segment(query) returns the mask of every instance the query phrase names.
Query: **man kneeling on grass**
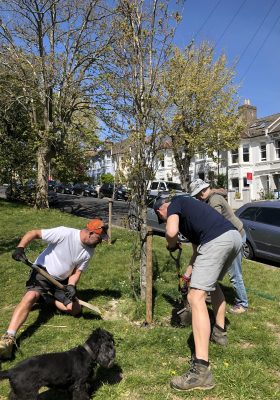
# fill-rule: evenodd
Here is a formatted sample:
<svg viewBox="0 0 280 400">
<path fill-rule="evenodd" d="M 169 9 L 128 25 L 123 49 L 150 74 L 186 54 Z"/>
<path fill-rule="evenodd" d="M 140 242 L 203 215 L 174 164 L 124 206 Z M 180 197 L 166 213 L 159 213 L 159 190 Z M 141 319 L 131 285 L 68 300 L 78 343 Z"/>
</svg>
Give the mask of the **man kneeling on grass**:
<svg viewBox="0 0 280 400">
<path fill-rule="evenodd" d="M 107 226 L 99 219 L 93 219 L 88 222 L 85 228 L 81 230 L 64 227 L 59 227 L 51 229 L 33 230 L 26 233 L 11 256 L 18 261 L 22 261 L 27 260 L 24 250 L 27 245 L 34 239 L 41 239 L 48 243 L 48 247 L 41 253 L 35 261 L 35 263 L 41 266 L 49 274 L 65 286 L 66 291 L 59 289 L 42 275 L 33 269 L 26 284 L 27 291 L 20 302 L 16 307 L 6 333 L 2 337 L 0 341 L 0 359 L 11 359 L 16 340 L 16 334 L 18 330 L 26 320 L 33 306 L 40 298 L 44 299 L 48 303 L 54 304 L 58 309 L 76 317 L 81 311 L 81 307 L 76 298 L 76 286 L 83 271 L 85 271 L 97 245 L 108 238 L 107 233 Z M 47 295 L 50 292 L 52 296 Z"/>
<path fill-rule="evenodd" d="M 232 262 L 241 249 L 242 245 L 241 236 L 234 226 L 213 208 L 208 205 L 190 197 L 177 196 L 172 199 L 161 197 L 155 200 L 154 208 L 160 222 L 166 221 L 166 231 L 167 249 L 172 252 L 178 249 L 178 236 L 179 232 L 191 241 L 193 245 L 193 254 L 190 261 L 192 272 L 188 300 L 192 310 L 192 325 L 195 348 L 195 352 L 192 358 L 192 367 L 183 375 L 172 379 L 171 387 L 178 390 L 209 389 L 214 388 L 214 380 L 209 367 L 208 350 L 211 330 L 209 316 L 205 300 L 208 292 L 210 292 L 215 320 L 215 324 L 211 336 L 211 340 L 223 346 L 227 345 L 227 334 L 225 324 L 225 315 L 226 305 L 223 293 L 217 282 L 223 278 Z"/>
</svg>

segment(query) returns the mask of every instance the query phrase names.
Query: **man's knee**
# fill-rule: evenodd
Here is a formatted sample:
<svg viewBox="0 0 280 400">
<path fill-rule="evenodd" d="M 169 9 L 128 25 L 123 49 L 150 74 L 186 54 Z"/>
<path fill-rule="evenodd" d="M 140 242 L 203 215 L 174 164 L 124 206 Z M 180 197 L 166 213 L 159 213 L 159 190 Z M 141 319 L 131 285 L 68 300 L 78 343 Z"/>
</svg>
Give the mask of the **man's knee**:
<svg viewBox="0 0 280 400">
<path fill-rule="evenodd" d="M 76 316 L 81 313 L 81 307 L 79 303 L 77 302 L 71 302 L 73 303 L 69 303 L 66 307 L 68 313 L 73 316 Z"/>
<path fill-rule="evenodd" d="M 40 293 L 36 291 L 31 290 L 26 292 L 21 301 L 21 302 L 26 304 L 30 304 L 31 306 L 37 302 L 40 297 Z"/>
<path fill-rule="evenodd" d="M 196 304 L 199 302 L 205 302 L 206 297 L 206 293 L 204 290 L 196 289 L 190 289 L 190 290 L 187 297 L 188 297 L 188 301 L 191 306 Z"/>
</svg>

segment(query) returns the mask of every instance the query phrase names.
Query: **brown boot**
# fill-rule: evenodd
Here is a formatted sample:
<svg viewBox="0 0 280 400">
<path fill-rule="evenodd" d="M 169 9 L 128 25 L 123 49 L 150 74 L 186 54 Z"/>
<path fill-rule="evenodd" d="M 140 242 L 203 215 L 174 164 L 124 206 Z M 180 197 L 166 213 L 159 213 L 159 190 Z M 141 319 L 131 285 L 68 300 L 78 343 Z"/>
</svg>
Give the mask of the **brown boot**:
<svg viewBox="0 0 280 400">
<path fill-rule="evenodd" d="M 226 346 L 228 345 L 228 341 L 227 332 L 219 329 L 214 325 L 213 330 L 211 336 L 211 341 L 222 346 Z"/>
<path fill-rule="evenodd" d="M 172 379 L 170 384 L 173 389 L 184 391 L 199 389 L 202 390 L 207 390 L 211 389 L 215 386 L 213 377 L 209 367 L 205 365 L 198 363 L 194 360 L 191 367 L 184 375 L 176 377 Z"/>
<path fill-rule="evenodd" d="M 14 346 L 16 346 L 16 340 L 15 336 L 11 335 L 10 335 L 6 333 L 6 334 L 3 335 L 0 340 L 0 359 L 11 359 L 13 351 Z"/>
</svg>

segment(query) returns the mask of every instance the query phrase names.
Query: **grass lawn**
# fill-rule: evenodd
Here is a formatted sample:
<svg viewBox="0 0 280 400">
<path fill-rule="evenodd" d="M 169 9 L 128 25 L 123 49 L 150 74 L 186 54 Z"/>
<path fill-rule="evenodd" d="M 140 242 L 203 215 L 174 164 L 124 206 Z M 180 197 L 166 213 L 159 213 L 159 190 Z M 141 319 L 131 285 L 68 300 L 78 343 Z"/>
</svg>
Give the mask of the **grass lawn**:
<svg viewBox="0 0 280 400">
<path fill-rule="evenodd" d="M 185 373 L 193 347 L 191 327 L 179 327 L 171 323 L 175 303 L 178 298 L 176 267 L 165 248 L 165 239 L 160 237 L 153 238 L 154 289 L 154 323 L 147 327 L 142 324 L 145 320 L 145 307 L 132 299 L 129 279 L 132 249 L 135 238 L 135 233 L 117 227 L 113 231 L 113 238 L 118 240 L 111 246 L 104 244 L 98 248 L 88 270 L 83 276 L 78 288 L 78 296 L 82 299 L 98 306 L 103 312 L 103 319 L 97 319 L 90 311 L 84 309 L 82 318 L 73 318 L 57 312 L 48 312 L 38 308 L 31 312 L 28 319 L 18 334 L 20 348 L 14 360 L 2 362 L 1 369 L 7 369 L 26 357 L 46 352 L 63 351 L 84 342 L 93 329 L 100 326 L 114 333 L 117 352 L 117 366 L 109 371 L 97 369 L 97 387 L 93 397 L 97 400 L 121 399 L 119 400 L 160 400 L 197 399 L 212 400 L 233 399 L 237 400 L 260 399 L 280 399 L 280 269 L 270 268 L 256 262 L 244 261 L 243 265 L 245 286 L 248 290 L 250 309 L 248 313 L 237 316 L 227 313 L 229 345 L 226 349 L 210 343 L 210 359 L 216 382 L 215 388 L 210 391 L 178 392 L 170 389 L 169 382 L 174 375 Z M 36 228 L 45 228 L 63 225 L 79 228 L 84 226 L 85 220 L 56 210 L 38 211 L 19 205 L 10 204 L 0 199 L 0 255 L 1 269 L 0 292 L 0 332 L 4 333 L 14 308 L 24 292 L 24 285 L 29 273 L 28 267 L 12 260 L 11 253 L 17 245 L 20 237 L 27 231 Z M 29 247 L 27 253 L 29 259 L 33 260 L 44 247 L 43 241 L 35 241 Z M 43 400 L 66 400 L 65 395 L 57 394 L 46 388 L 39 397 Z M 228 279 L 224 279 L 223 285 L 229 306 L 233 302 L 234 294 Z M 0 381 L 0 400 L 8 398 L 9 385 L 7 381 Z M 186 262 L 190 254 L 190 246 L 184 244 L 182 261 Z M 116 383 L 120 370 L 123 379 Z"/>
</svg>

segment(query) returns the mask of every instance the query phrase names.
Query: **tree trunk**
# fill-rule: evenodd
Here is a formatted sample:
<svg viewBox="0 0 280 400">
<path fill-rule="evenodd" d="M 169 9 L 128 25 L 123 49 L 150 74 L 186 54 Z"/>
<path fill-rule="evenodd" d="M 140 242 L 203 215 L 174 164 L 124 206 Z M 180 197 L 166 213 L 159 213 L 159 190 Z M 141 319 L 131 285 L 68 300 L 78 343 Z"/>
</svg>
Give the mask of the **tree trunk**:
<svg viewBox="0 0 280 400">
<path fill-rule="evenodd" d="M 47 145 L 42 145 L 38 148 L 37 155 L 37 187 L 35 207 L 39 209 L 49 208 L 48 199 L 48 184 L 49 162 L 49 150 Z"/>
<path fill-rule="evenodd" d="M 177 168 L 179 173 L 182 187 L 184 190 L 188 191 L 188 187 L 190 182 L 190 174 L 189 169 L 190 171 L 191 156 L 182 153 L 181 151 L 177 151 L 175 145 L 173 148 L 173 152 L 176 165 Z"/>
<path fill-rule="evenodd" d="M 153 239 L 152 234 L 152 230 L 153 229 L 149 228 L 147 234 L 147 256 L 146 277 L 146 321 L 149 325 L 152 321 L 152 316 L 153 312 L 152 308 L 153 300 L 153 272 L 152 257 Z"/>
<path fill-rule="evenodd" d="M 139 215 L 142 222 L 140 230 L 140 280 L 141 300 L 146 301 L 147 273 L 147 207 L 146 202 L 147 194 L 146 187 L 143 181 L 140 180 L 140 186 L 138 187 L 139 193 Z"/>
<path fill-rule="evenodd" d="M 141 296 L 141 300 L 145 301 L 146 297 L 146 287 L 147 259 L 147 234 L 146 213 L 144 207 L 140 212 L 141 218 L 143 222 L 143 224 L 141 224 L 140 236 L 141 246 L 140 269 L 140 282 Z"/>
</svg>

